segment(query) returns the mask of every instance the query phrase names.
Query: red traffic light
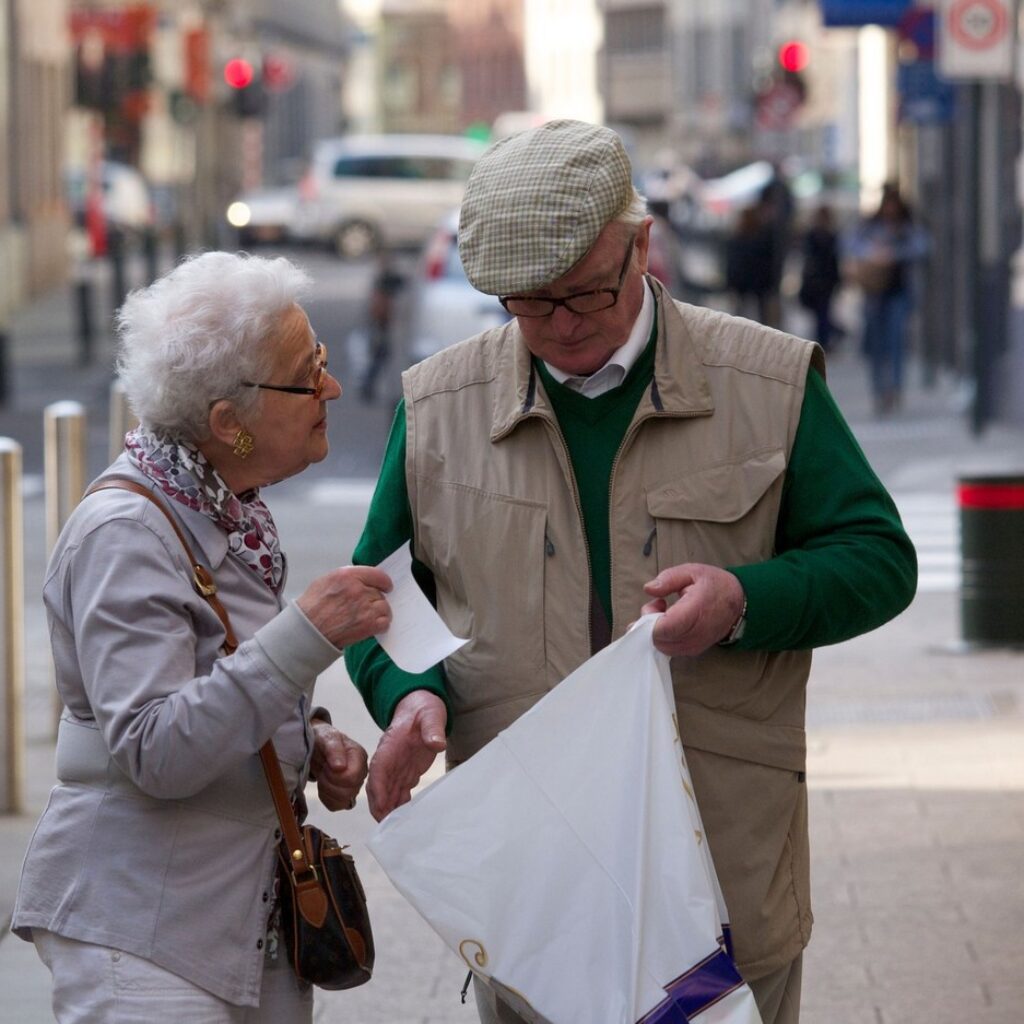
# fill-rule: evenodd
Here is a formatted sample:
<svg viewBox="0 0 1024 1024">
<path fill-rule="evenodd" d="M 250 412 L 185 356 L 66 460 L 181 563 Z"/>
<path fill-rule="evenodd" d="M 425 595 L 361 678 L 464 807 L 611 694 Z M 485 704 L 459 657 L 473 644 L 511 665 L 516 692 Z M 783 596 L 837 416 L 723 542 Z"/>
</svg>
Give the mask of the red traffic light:
<svg viewBox="0 0 1024 1024">
<path fill-rule="evenodd" d="M 234 89 L 244 89 L 253 83 L 254 77 L 254 69 L 250 62 L 241 58 L 235 58 L 230 60 L 225 64 L 223 76 L 228 86 Z"/>
<path fill-rule="evenodd" d="M 807 67 L 809 60 L 809 48 L 805 43 L 795 40 L 784 42 L 778 49 L 778 62 L 785 72 L 799 73 Z"/>
</svg>

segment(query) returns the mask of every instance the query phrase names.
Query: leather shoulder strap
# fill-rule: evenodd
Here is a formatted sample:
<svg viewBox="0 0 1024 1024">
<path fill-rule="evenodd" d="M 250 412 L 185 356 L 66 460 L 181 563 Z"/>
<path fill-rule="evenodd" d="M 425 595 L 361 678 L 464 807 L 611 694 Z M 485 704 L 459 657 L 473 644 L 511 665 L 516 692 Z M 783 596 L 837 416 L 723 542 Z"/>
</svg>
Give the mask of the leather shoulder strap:
<svg viewBox="0 0 1024 1024">
<path fill-rule="evenodd" d="M 220 620 L 225 630 L 224 650 L 229 655 L 237 649 L 238 643 L 227 612 L 217 595 L 217 588 L 211 571 L 196 558 L 179 525 L 164 503 L 149 488 L 130 478 L 117 475 L 112 475 L 103 478 L 86 491 L 87 495 L 106 489 L 120 489 L 135 493 L 149 500 L 161 511 L 174 531 L 186 554 L 193 573 L 193 585 L 198 593 L 210 604 Z"/>
</svg>

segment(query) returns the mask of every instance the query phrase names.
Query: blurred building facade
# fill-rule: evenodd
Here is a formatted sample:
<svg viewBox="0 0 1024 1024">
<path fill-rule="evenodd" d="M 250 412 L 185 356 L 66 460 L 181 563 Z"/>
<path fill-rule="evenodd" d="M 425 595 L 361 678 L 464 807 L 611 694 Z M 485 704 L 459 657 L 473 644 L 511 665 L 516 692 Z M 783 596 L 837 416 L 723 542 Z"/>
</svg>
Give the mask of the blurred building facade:
<svg viewBox="0 0 1024 1024">
<path fill-rule="evenodd" d="M 454 36 L 457 58 L 459 89 L 459 113 L 463 126 L 476 124 L 491 125 L 497 116 L 509 110 L 524 110 L 527 106 L 526 63 L 524 32 L 524 0 L 477 0 L 473 3 L 466 3 L 462 0 L 448 0 L 448 17 Z"/>
<path fill-rule="evenodd" d="M 639 160 L 650 164 L 668 146 L 680 161 L 713 175 L 755 158 L 789 156 L 795 151 L 827 161 L 839 159 L 836 119 L 843 98 L 854 86 L 849 56 L 837 63 L 836 54 L 851 52 L 851 38 L 825 37 L 816 0 L 722 0 L 714 4 L 691 4 L 673 0 L 597 0 L 603 23 L 603 41 L 597 66 L 606 122 L 629 128 Z M 800 75 L 785 80 L 778 65 L 777 49 L 787 38 L 804 41 L 814 58 Z M 855 138 L 840 131 L 848 148 L 855 146 Z"/>
<path fill-rule="evenodd" d="M 554 118 L 567 117 L 600 123 L 606 118 L 598 85 L 598 56 L 602 44 L 603 22 L 598 10 L 597 0 L 524 0 L 524 44 L 527 109 Z"/>
<path fill-rule="evenodd" d="M 457 43 L 449 18 L 449 0 L 385 0 L 380 11 L 377 36 L 377 68 L 379 96 L 379 128 L 386 132 L 406 132 L 447 133 L 459 131 L 461 124 L 461 96 Z"/>
<path fill-rule="evenodd" d="M 70 56 L 68 42 L 66 0 L 4 0 L 0 5 L 0 269 L 0 332 L 8 312 L 24 300 L 63 280 L 66 270 L 66 222 L 61 174 L 63 155 L 63 131 L 70 92 Z"/>
<path fill-rule="evenodd" d="M 496 125 L 499 133 L 551 117 L 572 117 L 600 122 L 603 114 L 597 79 L 597 58 L 602 28 L 596 0 L 482 0 L 468 5 L 460 0 L 341 0 L 342 7 L 353 26 L 350 74 L 346 77 L 343 102 L 346 126 L 355 131 L 435 132 L 484 134 Z"/>
</svg>

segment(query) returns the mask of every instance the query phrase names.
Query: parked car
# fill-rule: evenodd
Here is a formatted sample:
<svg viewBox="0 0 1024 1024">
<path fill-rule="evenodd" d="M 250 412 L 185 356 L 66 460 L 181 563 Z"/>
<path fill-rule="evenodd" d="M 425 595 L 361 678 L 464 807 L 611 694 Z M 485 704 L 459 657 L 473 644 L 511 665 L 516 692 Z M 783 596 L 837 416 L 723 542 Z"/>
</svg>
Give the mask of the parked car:
<svg viewBox="0 0 1024 1024">
<path fill-rule="evenodd" d="M 261 188 L 242 194 L 228 206 L 225 215 L 229 224 L 238 231 L 239 244 L 243 246 L 284 241 L 289 238 L 299 201 L 298 188 L 293 185 L 287 186 Z"/>
<path fill-rule="evenodd" d="M 486 146 L 478 141 L 459 136 L 427 135 L 382 135 L 374 136 L 348 136 L 316 142 L 309 171 L 298 188 L 299 199 L 290 233 L 296 239 L 330 244 L 343 259 L 358 259 L 380 247 L 420 247 L 428 240 L 442 214 L 461 202 L 465 184 L 473 165 Z"/>
<path fill-rule="evenodd" d="M 417 362 L 455 342 L 507 321 L 509 316 L 495 297 L 481 293 L 471 285 L 465 275 L 457 248 L 458 210 L 453 210 L 446 215 L 436 227 L 418 262 L 408 297 L 405 365 Z"/>
</svg>

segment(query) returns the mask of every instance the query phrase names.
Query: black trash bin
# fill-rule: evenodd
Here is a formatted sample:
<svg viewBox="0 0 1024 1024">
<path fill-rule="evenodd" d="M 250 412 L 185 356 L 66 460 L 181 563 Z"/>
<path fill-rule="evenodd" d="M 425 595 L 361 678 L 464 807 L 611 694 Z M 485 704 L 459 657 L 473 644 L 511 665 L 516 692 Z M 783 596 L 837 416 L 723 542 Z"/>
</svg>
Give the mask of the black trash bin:
<svg viewBox="0 0 1024 1024">
<path fill-rule="evenodd" d="M 962 573 L 961 596 L 962 639 L 969 644 L 1024 647 L 1024 473 L 1012 475 L 962 477 L 958 483 L 958 501 L 960 512 Z"/>
</svg>

